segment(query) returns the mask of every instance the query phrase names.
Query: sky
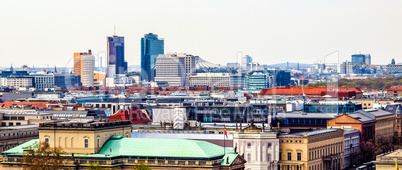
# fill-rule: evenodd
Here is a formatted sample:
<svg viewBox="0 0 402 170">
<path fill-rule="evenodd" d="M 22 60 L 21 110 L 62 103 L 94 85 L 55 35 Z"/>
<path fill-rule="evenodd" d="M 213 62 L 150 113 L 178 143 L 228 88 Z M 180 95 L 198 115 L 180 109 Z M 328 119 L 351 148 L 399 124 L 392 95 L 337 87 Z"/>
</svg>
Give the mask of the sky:
<svg viewBox="0 0 402 170">
<path fill-rule="evenodd" d="M 72 66 L 73 52 L 84 52 L 90 49 L 96 54 L 104 54 L 107 50 L 105 37 L 113 35 L 115 26 L 117 35 L 125 36 L 125 57 L 129 65 L 140 65 L 140 39 L 147 33 L 154 33 L 165 40 L 165 52 L 182 52 L 198 56 L 212 63 L 223 64 L 230 62 L 236 62 L 238 52 L 252 56 L 254 61 L 263 64 L 272 64 L 290 62 L 310 63 L 321 62 L 325 59 L 327 63 L 337 63 L 339 50 L 339 61 L 350 60 L 351 53 L 369 53 L 372 57 L 372 64 L 389 64 L 394 57 L 397 63 L 402 62 L 402 55 L 401 51 L 402 43 L 402 1 L 398 0 L 377 1 L 367 0 L 280 0 L 273 1 L 267 0 L 170 0 L 120 0 L 114 1 L 104 0 L 50 0 L 46 1 L 38 0 L 0 0 L 0 66 L 8 66 L 12 63 L 15 68 L 24 64 L 37 67 L 46 66 Z"/>
</svg>

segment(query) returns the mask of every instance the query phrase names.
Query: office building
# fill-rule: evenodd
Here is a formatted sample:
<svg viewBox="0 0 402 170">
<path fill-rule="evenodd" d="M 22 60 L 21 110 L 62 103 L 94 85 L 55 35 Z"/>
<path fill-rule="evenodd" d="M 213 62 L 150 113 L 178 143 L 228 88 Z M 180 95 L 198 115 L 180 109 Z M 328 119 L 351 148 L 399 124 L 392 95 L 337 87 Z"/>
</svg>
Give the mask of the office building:
<svg viewBox="0 0 402 170">
<path fill-rule="evenodd" d="M 307 132 L 281 135 L 280 134 L 279 139 L 280 146 L 279 147 L 279 163 L 272 163 L 271 169 L 276 168 L 281 170 L 285 169 L 300 170 L 330 170 L 328 169 L 336 170 L 340 170 L 344 168 L 344 131 L 341 129 L 324 129 Z"/>
<path fill-rule="evenodd" d="M 245 75 L 247 74 L 243 73 L 239 72 L 241 73 L 235 73 L 230 75 L 230 87 L 237 87 L 242 88 L 244 87 Z"/>
<path fill-rule="evenodd" d="M 149 82 L 154 81 L 155 73 L 155 66 L 157 57 L 161 54 L 164 54 L 164 40 L 158 38 L 158 35 L 150 33 L 149 34 L 145 34 L 143 38 L 141 40 L 141 78 L 143 81 L 147 81 Z"/>
<path fill-rule="evenodd" d="M 80 75 L 81 79 L 82 86 L 86 87 L 90 87 L 94 86 L 94 64 L 95 62 L 94 57 L 91 52 L 91 50 L 87 50 L 89 51 L 87 52 L 74 53 L 74 74 Z"/>
<path fill-rule="evenodd" d="M 33 87 L 34 83 L 34 82 L 33 78 L 29 77 L 9 77 L 4 79 L 6 79 L 4 86 L 6 86 L 15 88 L 26 87 Z"/>
<path fill-rule="evenodd" d="M 124 41 L 124 37 L 116 36 L 118 35 L 114 35 L 110 37 L 107 37 L 107 55 L 108 53 L 107 62 L 107 77 L 109 78 L 113 78 L 117 74 L 126 74 L 127 72 L 127 63 L 125 60 Z"/>
<path fill-rule="evenodd" d="M 354 56 L 353 54 L 351 58 L 352 60 L 352 64 L 363 65 L 371 65 L 371 55 L 369 54 L 354 54 Z"/>
<path fill-rule="evenodd" d="M 203 86 L 214 87 L 212 86 L 219 87 L 230 87 L 230 74 L 228 73 L 197 73 L 190 76 L 190 86 Z"/>
<path fill-rule="evenodd" d="M 191 73 L 195 72 L 196 66 L 195 68 L 196 62 L 197 59 L 198 61 L 198 56 L 195 56 L 183 53 L 169 53 L 165 55 L 159 55 L 159 57 L 157 57 L 156 64 L 156 73 L 155 82 L 166 82 L 171 86 L 188 86 L 189 84 L 189 78 L 191 74 Z"/>
<path fill-rule="evenodd" d="M 244 87 L 245 89 L 256 90 L 260 90 L 266 88 L 271 88 L 275 85 L 273 85 L 273 81 L 274 77 L 270 74 L 263 71 L 254 71 L 247 74 L 245 75 L 244 82 Z"/>
<path fill-rule="evenodd" d="M 241 62 L 242 69 L 246 69 L 247 65 L 252 63 L 253 61 L 252 57 L 248 55 L 246 55 L 242 57 Z"/>
</svg>

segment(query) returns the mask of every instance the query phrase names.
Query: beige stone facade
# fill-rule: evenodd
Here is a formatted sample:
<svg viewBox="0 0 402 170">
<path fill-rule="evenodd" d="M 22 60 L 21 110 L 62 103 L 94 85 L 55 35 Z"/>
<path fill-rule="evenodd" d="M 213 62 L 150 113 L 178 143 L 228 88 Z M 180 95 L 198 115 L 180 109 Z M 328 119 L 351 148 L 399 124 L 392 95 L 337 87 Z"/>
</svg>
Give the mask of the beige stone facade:
<svg viewBox="0 0 402 170">
<path fill-rule="evenodd" d="M 39 140 L 42 142 L 47 142 L 52 147 L 56 147 L 60 146 L 64 152 L 69 153 L 85 153 L 90 154 L 97 153 L 101 149 L 103 145 L 111 136 L 116 135 L 128 137 L 131 137 L 131 123 L 128 121 L 123 121 L 121 122 L 106 122 L 84 123 L 76 123 L 72 122 L 64 123 L 63 122 L 51 124 L 41 124 L 39 128 Z"/>
<path fill-rule="evenodd" d="M 324 130 L 319 130 L 303 133 L 284 135 L 279 136 L 280 144 L 279 162 L 273 164 L 273 168 L 276 167 L 280 167 L 280 169 L 305 170 L 317 170 L 328 169 L 339 170 L 344 168 L 344 131 L 341 129 L 322 129 Z"/>
</svg>

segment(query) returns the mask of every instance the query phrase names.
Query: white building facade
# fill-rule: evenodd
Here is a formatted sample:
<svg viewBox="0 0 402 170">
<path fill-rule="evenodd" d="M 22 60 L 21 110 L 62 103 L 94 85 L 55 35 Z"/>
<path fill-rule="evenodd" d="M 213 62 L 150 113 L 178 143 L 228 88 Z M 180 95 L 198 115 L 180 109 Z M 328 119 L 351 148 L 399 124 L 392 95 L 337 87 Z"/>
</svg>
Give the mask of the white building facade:
<svg viewBox="0 0 402 170">
<path fill-rule="evenodd" d="M 240 155 L 244 155 L 244 159 L 248 162 L 244 165 L 246 170 L 271 170 L 271 163 L 279 161 L 279 140 L 276 133 L 272 132 L 242 132 L 238 133 L 233 133 L 233 145 L 236 149 Z"/>
</svg>

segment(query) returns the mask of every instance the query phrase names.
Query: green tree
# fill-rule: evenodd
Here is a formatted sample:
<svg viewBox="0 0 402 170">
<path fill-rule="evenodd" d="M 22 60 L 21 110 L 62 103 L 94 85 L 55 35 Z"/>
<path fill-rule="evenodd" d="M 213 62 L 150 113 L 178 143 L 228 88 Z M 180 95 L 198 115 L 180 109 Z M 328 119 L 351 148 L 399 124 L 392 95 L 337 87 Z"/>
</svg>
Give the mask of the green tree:
<svg viewBox="0 0 402 170">
<path fill-rule="evenodd" d="M 150 166 L 145 163 L 145 162 L 142 162 L 138 163 L 132 166 L 131 169 L 132 170 L 153 170 L 149 167 Z"/>
<path fill-rule="evenodd" d="M 23 158 L 20 163 L 21 163 L 24 170 L 52 170 L 61 169 L 63 159 L 61 155 L 64 154 L 61 147 L 53 147 L 55 148 L 50 147 L 47 143 L 43 142 L 39 143 L 37 143 L 33 145 L 29 146 L 24 150 L 24 154 Z"/>
</svg>

